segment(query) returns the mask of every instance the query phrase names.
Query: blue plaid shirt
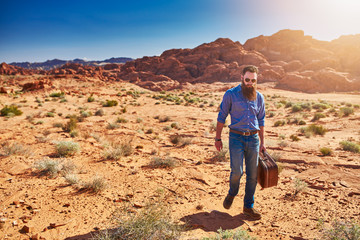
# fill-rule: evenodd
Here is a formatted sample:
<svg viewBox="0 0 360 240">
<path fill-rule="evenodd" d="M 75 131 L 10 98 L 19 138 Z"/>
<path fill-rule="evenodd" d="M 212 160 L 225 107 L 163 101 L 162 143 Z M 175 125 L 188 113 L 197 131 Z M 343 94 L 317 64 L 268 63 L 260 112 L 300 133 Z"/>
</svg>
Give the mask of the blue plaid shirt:
<svg viewBox="0 0 360 240">
<path fill-rule="evenodd" d="M 220 106 L 220 110 L 218 116 L 217 121 L 224 124 L 229 112 L 231 117 L 231 125 L 229 125 L 229 128 L 234 130 L 243 132 L 260 130 L 260 126 L 265 126 L 265 110 L 264 97 L 261 93 L 257 92 L 257 99 L 254 101 L 250 101 L 245 98 L 242 93 L 241 89 L 241 85 L 230 89 L 225 92 L 223 99 Z"/>
</svg>

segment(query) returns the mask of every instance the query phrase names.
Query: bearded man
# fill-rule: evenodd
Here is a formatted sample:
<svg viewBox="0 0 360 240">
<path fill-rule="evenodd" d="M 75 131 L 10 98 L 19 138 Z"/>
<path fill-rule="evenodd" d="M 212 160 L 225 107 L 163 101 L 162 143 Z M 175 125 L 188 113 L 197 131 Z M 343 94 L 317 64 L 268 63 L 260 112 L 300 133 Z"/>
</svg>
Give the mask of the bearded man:
<svg viewBox="0 0 360 240">
<path fill-rule="evenodd" d="M 231 123 L 228 127 L 230 128 L 229 139 L 230 163 L 231 170 L 230 177 L 230 188 L 226 197 L 223 203 L 224 208 L 229 209 L 233 203 L 234 197 L 238 194 L 239 190 L 240 179 L 244 172 L 243 167 L 243 159 L 245 159 L 246 171 L 246 183 L 243 209 L 243 213 L 255 219 L 260 219 L 261 215 L 258 211 L 254 209 L 254 198 L 257 182 L 257 171 L 259 151 L 266 150 L 264 143 L 264 134 L 265 112 L 264 96 L 256 90 L 256 86 L 258 74 L 258 68 L 255 66 L 248 66 L 243 69 L 241 80 L 241 84 L 226 91 L 221 102 L 220 109 L 217 120 L 217 125 L 215 141 L 215 147 L 219 152 L 223 147 L 221 136 L 222 130 L 226 119 L 229 113 L 231 117 Z"/>
</svg>

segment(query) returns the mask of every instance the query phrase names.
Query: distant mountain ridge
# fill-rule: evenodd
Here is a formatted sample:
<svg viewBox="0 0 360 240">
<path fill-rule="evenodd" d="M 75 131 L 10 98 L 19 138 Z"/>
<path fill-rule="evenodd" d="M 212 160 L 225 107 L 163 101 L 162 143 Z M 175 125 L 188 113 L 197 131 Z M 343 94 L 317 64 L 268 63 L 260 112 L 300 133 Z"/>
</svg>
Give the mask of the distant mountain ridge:
<svg viewBox="0 0 360 240">
<path fill-rule="evenodd" d="M 30 62 L 13 62 L 9 64 L 14 66 L 21 67 L 27 69 L 48 70 L 58 68 L 62 66 L 67 63 L 77 63 L 88 66 L 100 66 L 111 63 L 125 63 L 133 60 L 132 58 L 122 57 L 117 57 L 119 58 L 111 57 L 113 58 L 103 60 L 95 61 L 96 60 L 87 61 L 82 59 L 66 60 L 62 60 L 58 59 L 48 60 L 44 62 L 36 62 L 32 63 Z"/>
</svg>

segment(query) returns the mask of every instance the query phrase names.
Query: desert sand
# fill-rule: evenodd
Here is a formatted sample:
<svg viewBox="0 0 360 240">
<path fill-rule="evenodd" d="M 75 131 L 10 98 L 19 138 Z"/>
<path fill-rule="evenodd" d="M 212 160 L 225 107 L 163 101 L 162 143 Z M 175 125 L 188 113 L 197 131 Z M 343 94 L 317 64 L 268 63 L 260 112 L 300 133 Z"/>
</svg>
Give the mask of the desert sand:
<svg viewBox="0 0 360 240">
<path fill-rule="evenodd" d="M 235 85 L 221 83 L 193 85 L 186 89 L 163 92 L 153 92 L 125 82 L 103 82 L 95 79 L 82 82 L 55 79 L 52 88 L 19 94 L 11 93 L 0 95 L 1 109 L 6 105 L 17 104 L 23 115 L 0 118 L 0 208 L 1 227 L 0 239 L 79 239 L 88 239 L 97 232 L 114 226 L 111 220 L 114 212 L 125 204 L 130 204 L 133 212 L 141 210 L 150 199 L 156 199 L 160 192 L 166 196 L 164 203 L 170 208 L 172 218 L 180 224 L 187 223 L 190 228 L 182 233 L 181 239 L 199 239 L 212 236 L 221 228 L 230 230 L 243 229 L 258 239 L 310 239 L 319 238 L 318 222 L 322 219 L 327 226 L 335 219 L 360 220 L 360 154 L 342 150 L 340 142 L 345 140 L 360 143 L 360 93 L 338 93 L 308 94 L 275 89 L 269 84 L 259 84 L 259 90 L 266 98 L 266 145 L 269 153 L 276 157 L 281 169 L 278 186 L 262 190 L 258 184 L 255 199 L 255 206 L 262 214 L 262 219 L 253 221 L 242 214 L 242 200 L 244 195 L 245 175 L 241 181 L 240 192 L 230 210 L 223 209 L 222 202 L 227 193 L 230 168 L 228 161 L 221 162 L 214 160 L 216 153 L 213 139 L 215 135 L 213 128 L 217 115 L 217 109 L 226 88 Z M 106 180 L 107 187 L 97 194 L 69 184 L 62 175 L 50 176 L 35 168 L 35 164 L 46 159 L 69 161 L 76 165 L 75 173 L 82 182 L 87 181 L 96 175 Z M 290 107 L 285 107 L 285 102 L 317 104 L 321 102 L 333 106 L 322 111 L 325 117 L 315 121 L 311 121 L 317 110 L 313 109 L 293 113 Z M 111 143 L 117 144 L 124 143 L 131 146 L 133 151 L 130 155 L 114 160 L 104 158 L 104 151 L 108 149 Z M 58 141 L 71 141 L 79 144 L 80 150 L 73 155 L 61 158 L 57 157 L 55 146 Z M 82 122 L 78 122 L 77 134 L 70 135 L 58 125 L 66 125 L 69 120 L 66 116 L 71 114 L 80 115 L 81 111 L 88 112 Z M 298 130 L 311 124 L 321 125 L 328 130 L 323 136 L 306 136 Z M 174 168 L 155 168 L 148 165 L 154 157 L 175 159 L 177 163 Z M 182 98 L 191 91 L 189 98 L 200 98 L 186 104 L 185 100 L 178 105 L 158 96 L 170 94 Z M 184 146 L 172 143 L 169 138 L 177 135 L 187 138 L 187 142 Z M 355 113 L 341 117 L 340 107 L 352 106 Z M 295 195 L 296 188 L 294 182 L 298 180 L 307 183 L 307 187 Z M 18 153 L 6 154 L 6 148 L 15 144 L 20 147 Z M 115 99 L 119 105 L 112 107 L 103 107 L 102 102 Z M 333 153 L 329 156 L 323 156 L 320 149 L 327 146 Z M 49 97 L 53 93 L 64 91 L 64 98 Z M 295 118 L 306 122 L 303 126 L 293 123 Z M 273 126 L 279 119 L 287 122 L 282 126 Z M 226 145 L 228 132 L 226 127 L 222 133 Z M 105 113 L 96 117 L 95 112 L 101 109 Z M 118 118 L 123 119 L 110 129 L 109 124 L 114 124 Z M 289 138 L 293 135 L 298 136 L 298 142 Z M 95 101 L 87 102 L 91 94 Z M 27 234 L 24 226 L 30 227 Z"/>
</svg>

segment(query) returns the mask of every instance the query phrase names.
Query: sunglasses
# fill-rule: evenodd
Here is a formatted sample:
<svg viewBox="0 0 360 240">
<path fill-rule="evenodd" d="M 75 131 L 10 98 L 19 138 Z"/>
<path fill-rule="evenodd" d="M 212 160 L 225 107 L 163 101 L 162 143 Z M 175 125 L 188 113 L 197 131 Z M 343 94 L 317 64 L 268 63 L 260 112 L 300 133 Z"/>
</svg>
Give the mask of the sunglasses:
<svg viewBox="0 0 360 240">
<path fill-rule="evenodd" d="M 258 80 L 254 79 L 251 79 L 247 78 L 246 77 L 245 82 L 247 82 L 247 83 L 251 81 L 253 83 L 254 83 Z"/>
</svg>

